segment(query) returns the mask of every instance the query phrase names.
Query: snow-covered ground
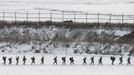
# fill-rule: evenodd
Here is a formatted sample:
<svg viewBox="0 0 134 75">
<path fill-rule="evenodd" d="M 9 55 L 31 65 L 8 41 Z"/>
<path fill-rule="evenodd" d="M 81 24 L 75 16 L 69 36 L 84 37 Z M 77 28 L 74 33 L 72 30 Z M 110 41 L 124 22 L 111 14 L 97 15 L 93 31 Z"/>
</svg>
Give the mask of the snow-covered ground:
<svg viewBox="0 0 134 75">
<path fill-rule="evenodd" d="M 33 1 L 29 0 L 0 0 L 0 10 L 18 11 L 29 11 L 33 10 L 37 11 L 42 10 L 47 8 L 48 9 L 54 9 L 67 10 L 80 11 L 92 13 L 96 13 L 101 12 L 99 13 L 104 13 L 109 14 L 107 13 L 118 14 L 123 14 L 121 13 L 128 14 L 133 14 L 134 12 L 134 0 L 31 0 Z"/>
<path fill-rule="evenodd" d="M 35 54 L 25 55 L 27 59 L 26 65 L 24 67 L 22 64 L 22 60 L 23 54 L 20 55 L 16 54 L 6 54 L 2 55 L 1 54 L 0 58 L 3 56 L 7 56 L 9 59 L 9 57 L 13 57 L 13 64 L 11 65 L 0 65 L 0 74 L 5 75 L 38 75 L 56 75 L 114 75 L 120 75 L 118 74 L 125 75 L 133 75 L 134 71 L 134 61 L 133 63 L 134 58 L 132 56 L 131 59 L 132 65 L 126 65 L 128 56 L 124 56 L 123 61 L 123 65 L 118 65 L 119 63 L 119 57 L 121 56 L 116 56 L 115 66 L 114 64 L 112 67 L 109 57 L 111 56 L 103 56 L 103 66 L 99 65 L 98 64 L 98 60 L 101 55 L 50 55 L 38 54 L 40 55 Z M 62 56 L 66 56 L 67 58 L 67 65 L 62 66 L 61 63 L 62 63 L 61 58 Z M 73 56 L 75 60 L 75 65 L 69 65 L 69 57 L 70 57 Z M 35 56 L 36 60 L 36 65 L 30 65 L 31 63 L 31 59 L 29 59 L 33 56 Z M 58 56 L 58 65 L 52 65 L 53 61 L 53 58 L 56 56 Z M 90 60 L 91 56 L 95 56 L 95 65 L 89 65 L 90 64 Z M 45 65 L 39 65 L 40 63 L 40 58 L 43 56 L 45 56 Z M 20 62 L 19 66 L 16 66 L 15 63 L 16 63 L 15 58 L 18 56 L 20 56 Z M 87 57 L 87 61 L 88 65 L 84 65 L 84 66 L 82 65 L 83 61 L 82 59 L 86 56 Z M 2 63 L 2 60 L 0 59 L 1 62 L 0 63 Z M 8 64 L 8 61 L 7 62 Z"/>
<path fill-rule="evenodd" d="M 89 66 L 0 66 L 0 73 L 3 75 L 120 75 L 118 74 L 123 75 L 133 75 L 134 71 L 134 67 L 132 66 L 91 66 L 87 65 Z"/>
<path fill-rule="evenodd" d="M 133 75 L 134 73 L 134 59 L 132 56 L 131 59 L 132 65 L 126 65 L 128 56 L 124 56 L 123 61 L 123 65 L 118 65 L 120 56 L 116 56 L 117 58 L 114 65 L 112 67 L 111 62 L 109 58 L 110 56 L 111 55 L 103 56 L 103 60 L 104 64 L 103 66 L 97 65 L 98 64 L 98 60 L 101 55 L 82 54 L 78 55 L 80 54 L 75 55 L 74 53 L 74 49 L 75 45 L 77 45 L 75 49 L 77 48 L 80 53 L 85 52 L 83 51 L 87 49 L 91 51 L 98 51 L 101 49 L 103 49 L 102 53 L 103 52 L 108 51 L 108 53 L 110 49 L 110 51 L 118 53 L 119 50 L 122 49 L 122 55 L 124 52 L 124 55 L 128 55 L 130 50 L 133 48 L 133 45 L 123 44 L 124 45 L 112 44 L 114 45 L 106 44 L 101 45 L 98 43 L 89 43 L 81 42 L 83 43 L 75 42 L 70 45 L 70 44 L 68 45 L 72 48 L 66 48 L 64 44 L 60 43 L 56 43 L 56 46 L 51 40 L 55 36 L 55 32 L 56 33 L 64 31 L 63 34 L 66 33 L 66 37 L 70 38 L 74 33 L 75 35 L 75 31 L 70 32 L 70 30 L 60 29 L 51 28 L 49 29 L 43 29 L 45 28 L 34 30 L 36 29 L 30 29 L 16 28 L 12 28 L 6 29 L 1 29 L 0 36 L 5 38 L 6 37 L 10 37 L 10 39 L 21 37 L 25 35 L 27 36 L 27 35 L 33 38 L 38 35 L 40 36 L 40 35 L 47 39 L 44 40 L 50 40 L 50 41 L 46 42 L 46 44 L 42 44 L 39 47 L 39 43 L 37 43 L 33 45 L 33 43 L 29 44 L 14 43 L 9 43 L 9 38 L 8 41 L 0 40 L 5 42 L 0 43 L 0 48 L 1 46 L 0 53 L 0 74 L 3 75 L 55 75 Z M 134 11 L 134 0 L 0 0 L 0 10 L 3 11 L 23 11 L 27 12 L 28 11 L 35 12 L 39 12 L 39 11 L 43 12 L 47 9 L 54 9 L 72 11 L 79 11 L 92 13 L 96 13 L 117 14 L 124 14 L 133 15 Z M 132 31 L 122 30 L 107 30 L 99 29 L 97 30 L 86 30 L 82 33 L 91 32 L 100 35 L 101 33 L 114 36 L 120 37 L 126 34 L 128 34 Z M 12 57 L 13 59 L 13 65 L 5 65 L 7 66 L 2 65 L 2 56 L 7 56 L 8 58 Z M 61 59 L 62 55 L 67 57 L 67 64 L 66 66 L 62 66 L 61 63 L 62 63 Z M 33 53 L 35 49 L 40 50 L 41 48 L 41 51 L 46 50 L 51 55 L 45 54 L 41 54 L 44 52 L 42 52 L 38 54 Z M 75 64 L 74 66 L 70 66 L 69 64 L 69 60 L 68 59 L 72 56 L 73 56 L 75 60 Z M 22 66 L 22 58 L 24 54 L 27 58 L 26 66 Z M 18 66 L 15 65 L 15 58 L 20 55 L 20 65 Z M 41 56 L 45 56 L 45 65 L 39 65 Z M 52 65 L 54 56 L 58 56 L 58 65 Z M 95 56 L 95 65 L 89 65 L 91 56 Z M 32 56 L 35 56 L 36 60 L 36 65 L 30 65 Z M 85 57 L 89 58 L 87 60 L 88 65 L 83 66 L 82 63 L 83 63 L 82 59 Z M 75 41 L 80 40 L 84 35 L 85 34 L 81 35 L 80 39 L 75 40 Z M 35 45 L 34 49 L 31 48 Z M 16 34 L 21 34 L 16 36 L 15 37 Z M 33 35 L 31 36 L 29 34 Z M 13 15 L 14 17 L 14 12 Z M 22 14 L 21 17 L 23 16 Z M 60 30 L 62 31 L 57 31 Z M 16 53 L 18 54 L 13 54 Z"/>
</svg>

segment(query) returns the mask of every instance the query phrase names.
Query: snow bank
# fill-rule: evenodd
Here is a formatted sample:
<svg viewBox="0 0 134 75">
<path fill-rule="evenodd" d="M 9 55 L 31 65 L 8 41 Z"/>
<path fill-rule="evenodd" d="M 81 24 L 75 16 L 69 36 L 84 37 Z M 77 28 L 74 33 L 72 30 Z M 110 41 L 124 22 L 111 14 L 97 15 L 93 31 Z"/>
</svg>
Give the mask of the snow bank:
<svg viewBox="0 0 134 75">
<path fill-rule="evenodd" d="M 126 44 L 116 44 L 118 43 L 110 44 L 110 43 L 123 36 L 124 35 L 131 33 L 132 31 L 127 30 L 107 29 L 71 29 L 57 28 L 53 27 L 47 28 L 44 27 L 39 29 L 31 28 L 23 28 L 11 27 L 13 28 L 8 28 L 0 29 L 0 37 L 1 41 L 0 46 L 0 52 L 3 53 L 39 53 L 58 54 L 86 54 L 84 53 L 91 54 L 123 54 L 128 55 L 131 50 L 132 50 L 133 46 L 134 45 Z M 120 51 L 120 47 L 122 48 Z M 96 41 L 97 40 L 99 41 Z"/>
</svg>

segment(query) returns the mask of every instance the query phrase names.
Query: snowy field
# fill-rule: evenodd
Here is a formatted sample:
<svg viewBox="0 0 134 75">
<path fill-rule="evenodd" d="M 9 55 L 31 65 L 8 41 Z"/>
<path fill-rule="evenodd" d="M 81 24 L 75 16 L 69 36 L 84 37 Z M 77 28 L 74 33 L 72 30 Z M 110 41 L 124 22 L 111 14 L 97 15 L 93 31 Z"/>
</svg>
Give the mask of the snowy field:
<svg viewBox="0 0 134 75">
<path fill-rule="evenodd" d="M 131 60 L 132 65 L 126 65 L 128 56 L 124 56 L 123 61 L 123 65 L 118 65 L 119 63 L 119 57 L 121 56 L 116 56 L 115 65 L 112 66 L 111 63 L 110 59 L 110 55 L 104 56 L 103 54 L 103 67 L 102 65 L 98 65 L 98 60 L 101 55 L 85 55 L 87 54 L 79 55 L 74 55 L 76 54 L 68 55 L 64 55 L 60 50 L 59 54 L 37 54 L 31 53 L 27 54 L 23 53 L 14 54 L 7 52 L 9 53 L 3 54 L 5 53 L 0 53 L 0 74 L 3 75 L 134 75 L 134 58 L 132 55 Z M 0 11 L 22 11 L 26 12 L 29 11 L 33 12 L 37 12 L 41 11 L 42 12 L 46 10 L 47 9 L 54 9 L 72 11 L 80 11 L 92 13 L 97 13 L 116 14 L 124 14 L 133 15 L 134 13 L 134 0 L 90 0 L 0 0 Z M 13 57 L 13 64 L 11 65 L 2 65 L 2 56 L 7 56 L 7 58 Z M 62 62 L 61 57 L 62 57 L 65 56 L 67 57 L 67 65 L 61 65 Z M 73 56 L 75 60 L 75 65 L 69 65 L 70 62 L 68 58 Z M 52 65 L 54 56 L 58 56 L 58 65 Z M 89 65 L 90 63 L 90 58 L 93 56 L 95 56 L 95 65 Z M 40 59 L 43 55 L 45 58 L 45 65 L 39 65 L 40 63 Z M 25 55 L 27 58 L 26 65 L 24 66 L 21 64 L 23 63 L 22 60 L 23 55 Z M 32 57 L 35 56 L 36 60 L 36 65 L 30 65 L 31 63 L 31 57 Z M 85 57 L 89 58 L 87 60 L 88 65 L 82 65 L 84 56 Z M 20 56 L 20 62 L 18 66 L 15 65 L 16 62 L 15 59 L 18 56 Z M 118 31 L 117 35 L 122 35 L 123 31 L 119 32 Z M 6 50 L 14 50 L 18 48 L 16 47 L 16 48 L 8 49 Z M 21 49 L 27 48 L 26 46 L 22 48 Z M 10 31 L 9 29 L 6 31 Z M 52 33 L 48 33 L 46 34 L 50 34 Z M 52 37 L 51 34 L 50 37 Z M 1 45 L 5 44 L 3 43 L 4 44 L 0 44 Z M 8 64 L 8 59 L 7 62 Z"/>
<path fill-rule="evenodd" d="M 33 10 L 37 11 L 41 10 L 40 11 L 44 9 L 53 9 L 68 10 L 83 11 L 91 13 L 96 13 L 100 12 L 101 13 L 105 13 L 120 14 L 124 13 L 125 14 L 133 14 L 134 12 L 134 0 L 98 0 L 100 1 L 96 0 L 0 0 L 0 10 L 15 11 L 33 11 Z"/>
<path fill-rule="evenodd" d="M 0 66 L 0 74 L 3 75 L 133 75 L 134 71 L 134 67 L 132 66 L 53 66 L 49 65 L 51 66 Z"/>
<path fill-rule="evenodd" d="M 108 56 L 103 56 L 103 66 L 99 65 L 96 64 L 98 64 L 98 60 L 100 56 L 101 55 L 54 55 L 34 54 L 28 54 L 26 55 L 27 59 L 26 65 L 24 67 L 22 64 L 22 60 L 23 54 L 19 55 L 21 58 L 20 57 L 20 62 L 19 66 L 16 66 L 15 63 L 16 63 L 15 59 L 18 54 L 2 54 L 0 57 L 1 58 L 3 57 L 1 56 L 13 57 L 13 65 L 9 65 L 3 66 L 5 65 L 0 65 L 0 74 L 5 75 L 38 75 L 36 74 L 41 75 L 114 75 L 112 74 L 117 75 L 133 75 L 134 71 L 134 59 L 132 56 L 131 59 L 132 65 L 126 65 L 127 61 L 126 61 L 128 57 L 126 56 L 124 56 L 123 61 L 123 65 L 118 65 L 120 56 L 116 56 L 115 65 L 112 66 L 111 63 L 110 58 L 109 60 L 110 55 Z M 61 65 L 62 62 L 61 59 L 62 56 L 66 56 L 67 58 L 67 65 Z M 75 65 L 69 65 L 69 60 L 68 58 L 70 57 L 73 56 L 75 60 Z M 33 56 L 35 56 L 36 60 L 36 65 L 30 65 L 31 63 L 31 59 L 29 59 Z M 56 56 L 58 56 L 58 65 L 52 65 L 53 61 L 53 58 Z M 95 65 L 89 65 L 90 64 L 90 60 L 91 56 L 95 56 Z M 43 55 L 45 58 L 45 65 L 39 65 L 40 63 L 40 59 Z M 88 58 L 87 61 L 88 65 L 84 65 L 84 66 L 82 65 L 83 61 L 82 59 L 86 56 Z M 2 64 L 2 60 L 0 58 L 0 60 Z M 7 62 L 8 64 L 8 61 Z"/>
<path fill-rule="evenodd" d="M 52 12 L 49 10 L 57 10 L 59 11 L 54 13 L 59 13 L 57 14 L 53 14 L 53 21 L 63 21 L 61 15 L 62 17 L 62 12 L 58 12 L 60 11 L 74 11 L 85 12 L 83 13 L 88 12 L 88 14 L 104 14 L 98 17 L 102 18 L 103 19 L 99 21 L 102 22 L 109 22 L 109 14 L 113 14 L 111 18 L 112 21 L 110 22 L 120 22 L 121 24 L 122 16 L 120 15 L 126 15 L 128 16 L 124 16 L 124 22 L 126 22 L 133 23 L 134 15 L 134 0 L 100 0 L 81 0 L 47 0 L 28 0 L 0 0 L 0 20 L 3 20 L 3 10 L 5 13 L 4 15 L 8 17 L 4 18 L 6 20 L 15 20 L 15 13 L 16 11 L 17 20 L 21 21 L 22 20 L 26 20 L 27 11 L 29 14 L 28 16 L 30 17 L 34 17 L 35 18 L 30 18 L 30 21 L 38 21 L 39 11 L 42 13 L 48 13 Z M 86 16 L 82 14 L 75 17 L 79 18 L 75 21 L 80 22 L 87 22 L 85 21 L 92 22 L 99 20 L 97 19 L 89 19 L 92 18 L 97 18 L 97 15 L 88 15 L 89 20 L 85 20 L 86 18 Z M 51 14 L 41 14 L 40 16 L 46 18 L 39 19 L 42 21 L 50 20 L 50 18 Z M 68 18 L 72 20 L 74 19 L 73 15 L 64 15 L 64 20 L 68 19 Z M 31 13 L 37 13 L 35 14 L 30 14 Z M 64 13 L 66 14 L 70 14 L 70 13 Z M 108 15 L 103 15 L 106 14 Z M 121 16 L 116 16 L 119 15 Z M 9 13 L 10 12 L 12 13 Z M 116 19 L 118 20 L 115 20 Z"/>
</svg>

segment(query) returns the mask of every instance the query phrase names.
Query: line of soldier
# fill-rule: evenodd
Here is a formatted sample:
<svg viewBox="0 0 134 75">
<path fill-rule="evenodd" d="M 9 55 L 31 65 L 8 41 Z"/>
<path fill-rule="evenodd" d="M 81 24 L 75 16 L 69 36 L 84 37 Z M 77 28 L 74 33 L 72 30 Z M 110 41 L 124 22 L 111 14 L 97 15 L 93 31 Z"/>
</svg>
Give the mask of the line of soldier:
<svg viewBox="0 0 134 75">
<path fill-rule="evenodd" d="M 110 58 L 111 62 L 112 60 L 111 65 L 114 65 L 114 63 L 116 59 L 116 57 L 112 56 Z M 98 61 L 98 65 L 103 65 L 103 61 L 102 63 L 103 59 L 102 56 L 101 56 Z M 66 65 L 66 57 L 62 57 L 61 59 L 62 61 L 62 65 Z M 70 61 L 70 65 L 74 65 L 74 61 L 75 61 L 73 57 L 70 57 L 69 60 Z M 2 57 L 3 61 L 2 65 L 6 65 L 6 61 L 7 57 L 5 56 Z M 94 65 L 94 56 L 93 56 L 89 59 L 91 60 L 90 65 Z M 83 65 L 87 65 L 87 57 L 84 57 L 83 60 Z M 25 56 L 23 56 L 22 61 L 23 61 L 23 65 L 27 64 L 26 63 L 26 59 L 27 60 Z M 35 57 L 31 57 L 31 62 L 32 60 L 31 65 L 35 64 Z M 53 64 L 57 65 L 57 57 L 58 56 L 54 57 L 53 61 L 54 60 Z M 40 65 L 44 65 L 44 57 L 45 56 L 41 57 L 41 61 Z M 120 65 L 124 64 L 123 63 L 123 57 L 120 57 L 119 60 L 120 61 L 119 64 Z M 127 61 L 127 65 L 131 65 L 131 61 L 129 60 L 132 58 L 128 57 Z M 16 65 L 19 65 L 19 56 L 17 56 L 16 59 Z M 7 64 L 12 64 L 12 57 L 8 58 L 9 63 Z"/>
</svg>

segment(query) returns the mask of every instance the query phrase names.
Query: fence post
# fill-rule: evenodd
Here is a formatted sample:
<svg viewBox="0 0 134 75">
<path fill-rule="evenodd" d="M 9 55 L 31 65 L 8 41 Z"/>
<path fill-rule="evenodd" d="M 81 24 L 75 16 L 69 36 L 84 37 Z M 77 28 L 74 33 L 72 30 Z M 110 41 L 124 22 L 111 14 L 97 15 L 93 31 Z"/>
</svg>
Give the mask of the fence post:
<svg viewBox="0 0 134 75">
<path fill-rule="evenodd" d="M 51 9 L 50 16 L 50 25 L 52 25 L 52 24 L 53 18 L 52 20 L 53 15 L 53 11 Z"/>
<path fill-rule="evenodd" d="M 74 10 L 74 22 L 76 22 L 76 14 Z"/>
<path fill-rule="evenodd" d="M 26 18 L 27 23 L 28 21 L 28 10 L 26 14 L 27 15 Z"/>
<path fill-rule="evenodd" d="M 16 16 L 17 18 L 16 14 L 16 10 L 15 13 L 15 26 L 16 24 Z"/>
<path fill-rule="evenodd" d="M 38 17 L 38 25 L 40 25 L 40 12 L 39 10 Z"/>
<path fill-rule="evenodd" d="M 26 14 L 27 14 L 27 23 L 28 21 L 28 17 L 29 15 L 28 10 Z"/>
<path fill-rule="evenodd" d="M 124 14 L 122 12 L 122 25 L 124 21 Z"/>
<path fill-rule="evenodd" d="M 62 11 L 62 20 L 64 23 L 64 11 Z"/>
<path fill-rule="evenodd" d="M 5 17 L 5 11 L 3 11 L 3 23 L 4 25 Z"/>
<path fill-rule="evenodd" d="M 110 15 L 109 19 L 109 23 L 111 23 L 111 16 L 112 16 L 110 12 L 109 17 Z"/>
<path fill-rule="evenodd" d="M 99 24 L 100 13 L 98 13 L 98 22 Z"/>
<path fill-rule="evenodd" d="M 3 22 L 5 19 L 5 11 L 3 11 Z"/>
<path fill-rule="evenodd" d="M 88 21 L 88 13 L 86 11 L 86 24 Z"/>
<path fill-rule="evenodd" d="M 52 14 L 53 14 L 51 10 L 50 16 L 50 20 L 52 23 Z"/>
</svg>

